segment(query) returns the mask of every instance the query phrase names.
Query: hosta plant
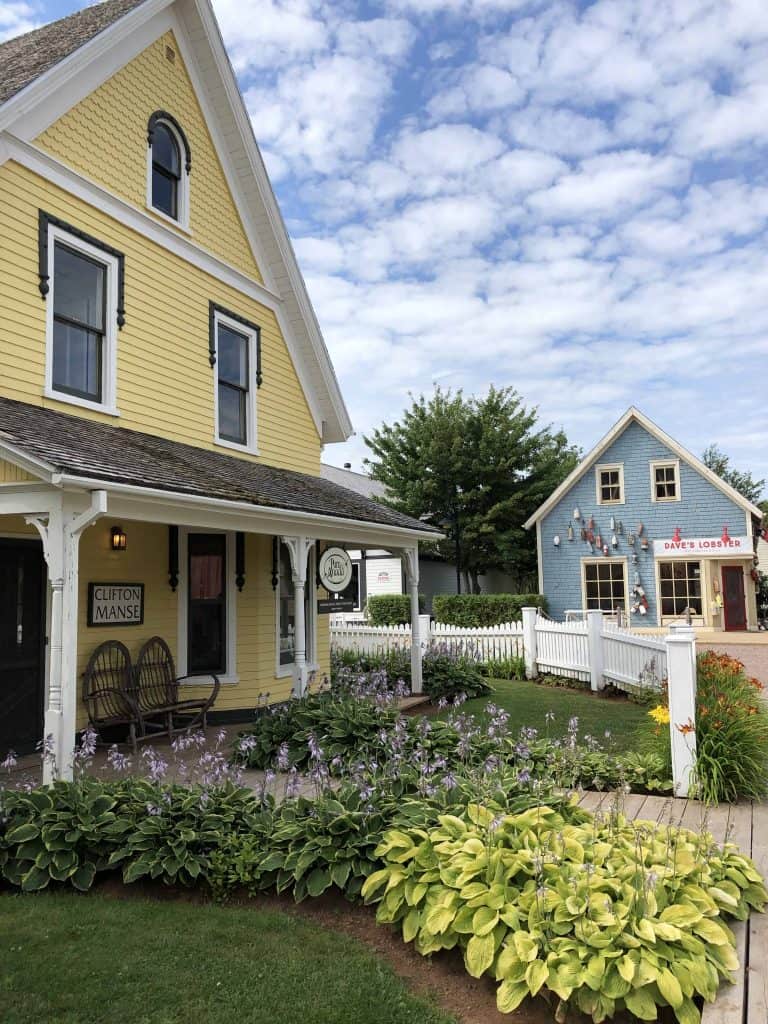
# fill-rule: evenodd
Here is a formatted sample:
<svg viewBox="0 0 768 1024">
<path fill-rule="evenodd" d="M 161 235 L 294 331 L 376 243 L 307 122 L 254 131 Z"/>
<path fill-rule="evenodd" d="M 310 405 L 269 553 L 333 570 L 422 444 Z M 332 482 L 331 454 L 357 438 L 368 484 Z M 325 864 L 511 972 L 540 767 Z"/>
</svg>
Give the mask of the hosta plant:
<svg viewBox="0 0 768 1024">
<path fill-rule="evenodd" d="M 378 902 L 377 920 L 400 923 L 404 938 L 424 954 L 459 946 L 471 976 L 489 975 L 498 981 L 497 1004 L 502 1012 L 513 1012 L 526 997 L 544 993 L 557 1002 L 556 1018 L 562 1021 L 571 1004 L 599 1023 L 624 1009 L 641 1020 L 656 1020 L 659 1007 L 670 1007 L 680 1024 L 698 1024 L 701 1017 L 694 998 L 714 999 L 720 980 L 738 967 L 733 936 L 723 916 L 745 919 L 751 907 L 762 910 L 768 894 L 752 862 L 730 845 L 718 849 L 709 836 L 653 823 L 630 823 L 620 814 L 572 825 L 555 809 L 537 806 L 518 815 L 497 816 L 486 806 L 471 804 L 462 815 L 441 815 L 437 828 L 391 829 L 375 852 L 386 865 L 368 877 L 361 894 L 370 902 Z"/>
</svg>

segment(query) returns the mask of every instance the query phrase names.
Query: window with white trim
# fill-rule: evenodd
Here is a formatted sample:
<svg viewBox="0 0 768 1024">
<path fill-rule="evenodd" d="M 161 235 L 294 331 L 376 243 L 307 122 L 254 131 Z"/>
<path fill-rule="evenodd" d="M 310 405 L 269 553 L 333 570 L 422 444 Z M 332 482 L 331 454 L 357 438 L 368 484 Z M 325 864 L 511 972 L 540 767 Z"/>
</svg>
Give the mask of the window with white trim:
<svg viewBox="0 0 768 1024">
<path fill-rule="evenodd" d="M 191 155 L 188 141 L 181 126 L 172 115 L 164 111 L 156 111 L 149 120 L 147 132 L 148 146 L 147 169 L 147 205 L 155 212 L 185 228 L 189 226 L 189 179 L 191 167 Z"/>
<path fill-rule="evenodd" d="M 679 464 L 677 460 L 651 462 L 651 473 L 652 501 L 659 502 L 679 501 L 681 497 L 680 493 Z"/>
<path fill-rule="evenodd" d="M 256 424 L 256 396 L 260 375 L 260 332 L 258 327 L 217 307 L 212 306 L 211 319 L 211 361 L 215 367 L 215 442 L 224 446 L 252 452 L 257 451 Z"/>
<path fill-rule="evenodd" d="M 46 231 L 48 285 L 47 302 L 46 395 L 89 408 L 116 413 L 116 360 L 118 317 L 118 280 L 120 273 L 120 261 L 117 254 L 55 224 L 47 223 Z"/>
<path fill-rule="evenodd" d="M 280 542 L 277 569 L 278 578 L 277 585 L 278 668 L 285 674 L 292 669 L 295 661 L 295 593 L 289 549 L 284 543 Z M 308 665 L 316 661 L 314 648 L 316 599 L 314 583 L 315 577 L 315 560 L 313 551 L 308 557 L 307 576 L 304 598 L 305 602 L 305 654 Z"/>
<path fill-rule="evenodd" d="M 626 611 L 627 601 L 626 560 L 603 560 L 584 561 L 582 565 L 584 601 L 586 609 L 597 609 L 610 613 L 619 609 Z"/>
<path fill-rule="evenodd" d="M 661 616 L 683 616 L 689 608 L 692 614 L 699 615 L 703 614 L 701 576 L 701 563 L 697 561 L 688 561 L 677 560 L 658 563 Z"/>
<path fill-rule="evenodd" d="M 612 464 L 596 466 L 596 497 L 598 504 L 604 505 L 609 504 L 624 504 L 624 481 L 623 464 Z"/>
</svg>

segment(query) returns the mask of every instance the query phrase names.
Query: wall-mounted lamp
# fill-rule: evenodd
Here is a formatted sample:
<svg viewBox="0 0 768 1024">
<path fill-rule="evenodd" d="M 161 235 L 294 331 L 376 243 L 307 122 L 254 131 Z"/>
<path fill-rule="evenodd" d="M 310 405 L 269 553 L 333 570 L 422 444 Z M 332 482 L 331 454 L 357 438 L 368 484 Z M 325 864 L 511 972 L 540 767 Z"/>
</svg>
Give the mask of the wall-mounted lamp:
<svg viewBox="0 0 768 1024">
<path fill-rule="evenodd" d="M 114 525 L 111 529 L 111 549 L 114 551 L 125 551 L 127 546 L 127 537 L 121 526 Z"/>
</svg>

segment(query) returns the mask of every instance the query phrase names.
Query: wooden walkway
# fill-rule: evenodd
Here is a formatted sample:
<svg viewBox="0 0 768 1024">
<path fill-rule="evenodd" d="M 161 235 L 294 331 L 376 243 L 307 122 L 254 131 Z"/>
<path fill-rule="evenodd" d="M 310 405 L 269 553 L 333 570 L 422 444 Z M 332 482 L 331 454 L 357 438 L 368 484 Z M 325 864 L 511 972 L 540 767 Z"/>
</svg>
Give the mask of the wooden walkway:
<svg viewBox="0 0 768 1024">
<path fill-rule="evenodd" d="M 746 803 L 708 808 L 694 800 L 676 799 L 630 794 L 623 799 L 623 811 L 628 819 L 672 823 L 695 831 L 708 830 L 719 844 L 727 840 L 734 843 L 742 853 L 750 855 L 763 876 L 768 877 L 768 805 Z M 741 968 L 734 976 L 734 986 L 722 985 L 715 1003 L 704 1005 L 702 1024 L 768 1024 L 768 912 L 761 914 L 752 914 L 747 922 L 728 922 L 736 937 L 738 955 Z M 615 794 L 586 792 L 580 802 L 590 812 L 603 808 L 607 813 L 614 806 Z"/>
</svg>

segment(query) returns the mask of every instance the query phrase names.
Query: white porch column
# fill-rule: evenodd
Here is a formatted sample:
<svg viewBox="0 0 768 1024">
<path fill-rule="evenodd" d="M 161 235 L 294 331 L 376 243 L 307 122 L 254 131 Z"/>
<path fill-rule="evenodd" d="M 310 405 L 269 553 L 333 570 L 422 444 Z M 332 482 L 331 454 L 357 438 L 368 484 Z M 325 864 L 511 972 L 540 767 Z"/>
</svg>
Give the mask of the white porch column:
<svg viewBox="0 0 768 1024">
<path fill-rule="evenodd" d="M 423 693 L 422 666 L 422 654 L 426 637 L 422 639 L 419 609 L 419 564 L 418 545 L 412 548 L 405 549 L 400 553 L 404 565 L 410 598 L 411 614 L 411 693 L 418 694 Z"/>
<path fill-rule="evenodd" d="M 75 747 L 78 691 L 77 664 L 79 575 L 79 541 L 83 531 L 106 512 L 107 496 L 105 490 L 92 491 L 90 508 L 78 512 L 68 503 L 44 516 L 27 517 L 27 521 L 36 528 L 41 536 L 51 589 L 51 617 L 48 629 L 50 648 L 46 709 L 44 715 L 44 741 L 50 743 L 50 756 L 43 763 L 43 783 L 48 784 L 55 778 L 71 778 L 73 767 L 72 755 Z"/>
<path fill-rule="evenodd" d="M 307 568 L 309 555 L 315 541 L 305 536 L 283 536 L 281 539 L 288 549 L 290 556 L 294 589 L 294 616 L 295 624 L 294 647 L 294 695 L 301 698 L 306 689 L 307 681 L 305 600 L 307 583 Z"/>
<path fill-rule="evenodd" d="M 687 797 L 696 758 L 696 638 L 694 630 L 688 626 L 674 626 L 665 639 L 667 658 L 668 690 L 673 784 L 675 797 Z M 693 725 L 695 730 L 683 732 L 679 728 Z"/>
</svg>

